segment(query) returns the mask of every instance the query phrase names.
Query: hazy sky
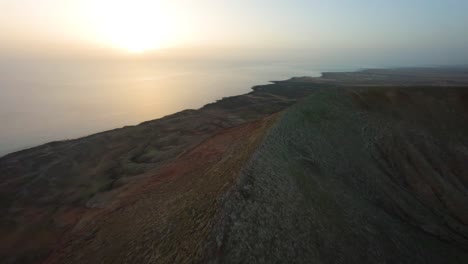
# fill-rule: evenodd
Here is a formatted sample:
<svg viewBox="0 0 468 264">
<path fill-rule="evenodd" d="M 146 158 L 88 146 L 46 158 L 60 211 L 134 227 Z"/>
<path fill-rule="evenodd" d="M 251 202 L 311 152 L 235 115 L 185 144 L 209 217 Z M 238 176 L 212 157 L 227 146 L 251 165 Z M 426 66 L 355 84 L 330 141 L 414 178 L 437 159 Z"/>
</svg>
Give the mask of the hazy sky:
<svg viewBox="0 0 468 264">
<path fill-rule="evenodd" d="M 345 56 L 379 56 L 383 59 L 398 56 L 403 60 L 409 57 L 421 60 L 421 63 L 464 63 L 468 58 L 468 1 L 464 0 L 257 0 L 158 0 L 101 0 L 0 0 L 0 48 L 3 53 L 26 52 L 56 52 L 60 51 L 72 53 L 81 50 L 116 51 L 126 53 L 148 52 L 152 50 L 189 49 L 273 50 L 296 51 L 296 56 L 302 52 L 309 54 L 338 54 Z"/>
<path fill-rule="evenodd" d="M 222 96 L 244 93 L 253 85 L 284 78 L 314 74 L 319 71 L 355 70 L 360 68 L 468 64 L 468 0 L 29 0 L 0 0 L 0 142 L 0 154 L 52 140 L 82 136 L 86 134 L 151 119 L 189 107 L 195 108 Z"/>
</svg>

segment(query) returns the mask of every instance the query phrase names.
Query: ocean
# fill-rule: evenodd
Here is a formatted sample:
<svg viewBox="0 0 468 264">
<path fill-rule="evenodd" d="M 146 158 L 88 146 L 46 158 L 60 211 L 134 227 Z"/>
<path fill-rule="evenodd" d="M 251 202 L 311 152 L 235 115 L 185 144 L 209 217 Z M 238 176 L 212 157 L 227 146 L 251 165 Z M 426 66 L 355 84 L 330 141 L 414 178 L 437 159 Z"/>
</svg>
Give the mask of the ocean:
<svg viewBox="0 0 468 264">
<path fill-rule="evenodd" d="M 214 62 L 192 61 L 185 63 L 181 61 L 172 63 L 148 60 L 108 60 L 87 61 L 83 60 L 12 60 L 0 62 L 0 156 L 15 151 L 53 141 L 76 138 L 107 130 L 129 125 L 135 125 L 145 121 L 155 119 L 186 109 L 196 109 L 223 97 L 237 95 L 249 92 L 253 86 L 265 84 L 273 80 L 284 80 L 296 76 L 319 76 L 322 71 L 348 70 L 352 67 L 339 69 L 298 62 L 232 61 Z"/>
</svg>

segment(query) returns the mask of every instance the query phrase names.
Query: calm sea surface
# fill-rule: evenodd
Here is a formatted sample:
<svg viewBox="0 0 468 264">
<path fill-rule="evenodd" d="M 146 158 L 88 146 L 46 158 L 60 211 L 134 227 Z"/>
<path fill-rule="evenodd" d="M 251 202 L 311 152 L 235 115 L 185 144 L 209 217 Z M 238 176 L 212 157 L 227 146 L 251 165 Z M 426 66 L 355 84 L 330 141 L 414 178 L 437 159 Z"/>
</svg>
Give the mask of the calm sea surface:
<svg viewBox="0 0 468 264">
<path fill-rule="evenodd" d="M 75 138 L 127 125 L 135 125 L 144 121 L 158 118 L 184 109 L 200 107 L 223 97 L 247 93 L 253 85 L 265 84 L 272 80 L 283 80 L 295 76 L 319 76 L 321 71 L 344 70 L 350 69 L 323 68 L 319 66 L 300 63 L 248 62 L 198 63 L 161 63 L 149 61 L 128 61 L 124 62 L 114 61 L 85 62 L 69 61 L 0 61 L 0 156 L 10 152 L 52 141 Z"/>
</svg>

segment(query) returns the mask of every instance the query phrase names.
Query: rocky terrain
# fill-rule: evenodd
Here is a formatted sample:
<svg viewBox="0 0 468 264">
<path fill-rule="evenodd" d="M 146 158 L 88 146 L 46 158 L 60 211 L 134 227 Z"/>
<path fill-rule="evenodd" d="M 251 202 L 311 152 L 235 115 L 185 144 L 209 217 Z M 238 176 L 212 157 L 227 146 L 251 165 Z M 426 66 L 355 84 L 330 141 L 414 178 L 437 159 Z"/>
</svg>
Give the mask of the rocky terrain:
<svg viewBox="0 0 468 264">
<path fill-rule="evenodd" d="M 451 69 L 415 69 L 369 70 L 352 73 L 326 73 L 320 78 L 303 77 L 256 87 L 249 94 L 226 98 L 197 110 L 188 110 L 159 119 L 74 140 L 52 143 L 0 157 L 0 263 L 314 263 L 468 263 L 468 127 L 468 68 Z"/>
<path fill-rule="evenodd" d="M 243 171 L 235 190 L 224 206 L 225 219 L 218 228 L 217 235 L 222 242 L 218 246 L 223 253 L 215 258 L 219 263 L 270 263 L 274 262 L 315 263 L 466 263 L 468 259 L 468 137 L 468 90 L 453 88 L 397 88 L 387 89 L 367 88 L 361 89 L 320 91 L 288 110 L 276 124 Z"/>
</svg>

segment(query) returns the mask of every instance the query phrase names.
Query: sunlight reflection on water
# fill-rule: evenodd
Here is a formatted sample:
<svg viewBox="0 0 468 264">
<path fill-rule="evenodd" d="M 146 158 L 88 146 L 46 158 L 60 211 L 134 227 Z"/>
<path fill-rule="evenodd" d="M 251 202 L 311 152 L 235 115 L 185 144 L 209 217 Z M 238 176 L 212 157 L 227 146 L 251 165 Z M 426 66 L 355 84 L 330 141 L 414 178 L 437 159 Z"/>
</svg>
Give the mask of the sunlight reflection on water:
<svg viewBox="0 0 468 264">
<path fill-rule="evenodd" d="M 252 86 L 267 83 L 271 80 L 281 80 L 296 76 L 318 76 L 319 72 L 316 67 L 304 64 L 267 63 L 197 64 L 170 66 L 150 62 L 140 63 L 108 63 L 104 62 L 88 63 L 45 63 L 0 64 L 0 121 L 2 125 L 0 132 L 0 155 L 12 151 L 50 141 L 74 138 L 127 125 L 134 125 L 144 121 L 158 118 L 188 108 L 196 108 L 220 98 L 249 92 Z"/>
</svg>

